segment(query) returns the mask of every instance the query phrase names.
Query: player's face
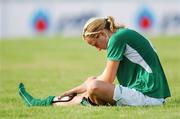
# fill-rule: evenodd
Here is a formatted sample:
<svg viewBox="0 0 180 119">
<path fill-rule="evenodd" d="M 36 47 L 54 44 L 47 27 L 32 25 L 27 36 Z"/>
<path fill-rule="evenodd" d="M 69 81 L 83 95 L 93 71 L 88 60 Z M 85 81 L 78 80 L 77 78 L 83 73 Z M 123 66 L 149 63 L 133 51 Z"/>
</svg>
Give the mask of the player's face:
<svg viewBox="0 0 180 119">
<path fill-rule="evenodd" d="M 102 48 L 103 50 L 107 49 L 108 38 L 106 34 L 102 32 L 102 33 L 99 34 L 97 38 L 87 37 L 86 40 L 88 44 L 95 47 L 100 51 Z"/>
</svg>

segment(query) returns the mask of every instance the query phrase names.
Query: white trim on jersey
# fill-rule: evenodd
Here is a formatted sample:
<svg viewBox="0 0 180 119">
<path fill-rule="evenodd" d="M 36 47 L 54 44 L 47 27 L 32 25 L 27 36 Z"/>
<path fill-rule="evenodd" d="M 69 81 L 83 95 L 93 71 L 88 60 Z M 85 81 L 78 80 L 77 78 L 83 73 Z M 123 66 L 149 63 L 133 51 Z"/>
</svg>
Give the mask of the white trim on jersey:
<svg viewBox="0 0 180 119">
<path fill-rule="evenodd" d="M 148 73 L 152 73 L 152 71 L 150 67 L 138 52 L 127 44 L 126 45 L 126 49 L 124 55 L 127 59 L 128 58 L 131 62 L 138 64 L 145 69 Z"/>
</svg>

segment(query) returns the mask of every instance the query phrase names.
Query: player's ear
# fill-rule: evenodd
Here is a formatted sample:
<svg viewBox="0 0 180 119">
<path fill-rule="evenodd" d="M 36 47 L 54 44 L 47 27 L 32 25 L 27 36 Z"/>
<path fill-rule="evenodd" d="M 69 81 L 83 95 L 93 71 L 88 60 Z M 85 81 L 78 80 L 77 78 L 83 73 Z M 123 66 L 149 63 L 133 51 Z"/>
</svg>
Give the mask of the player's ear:
<svg viewBox="0 0 180 119">
<path fill-rule="evenodd" d="M 103 30 L 101 34 L 104 36 L 106 36 L 106 32 L 104 31 Z"/>
<path fill-rule="evenodd" d="M 104 34 L 103 30 L 102 32 L 101 30 L 98 35 L 99 36 Z"/>
<path fill-rule="evenodd" d="M 100 35 L 104 34 L 103 29 L 102 32 L 101 30 L 99 34 L 102 34 Z"/>
</svg>

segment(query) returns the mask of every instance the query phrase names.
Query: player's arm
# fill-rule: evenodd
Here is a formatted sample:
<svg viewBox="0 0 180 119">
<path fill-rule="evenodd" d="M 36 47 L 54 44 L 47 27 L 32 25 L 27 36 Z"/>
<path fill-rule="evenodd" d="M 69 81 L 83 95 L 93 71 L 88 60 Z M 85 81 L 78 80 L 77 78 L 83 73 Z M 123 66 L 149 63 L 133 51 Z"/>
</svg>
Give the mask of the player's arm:
<svg viewBox="0 0 180 119">
<path fill-rule="evenodd" d="M 104 81 L 108 83 L 113 83 L 113 82 L 115 79 L 116 75 L 120 62 L 118 61 L 112 61 L 108 60 L 104 71 L 97 79 L 98 80 Z"/>
<path fill-rule="evenodd" d="M 90 77 L 82 84 L 70 90 L 65 92 L 62 96 L 77 94 L 80 94 L 86 92 L 88 84 L 93 80 L 99 80 L 104 81 L 109 83 L 113 83 L 114 79 L 115 79 L 117 70 L 119 65 L 119 61 L 107 61 L 106 67 L 102 74 L 100 76 L 96 77 Z"/>
<path fill-rule="evenodd" d="M 65 94 L 61 95 L 62 97 L 65 96 L 72 95 L 85 93 L 87 89 L 88 84 L 93 80 L 97 79 L 96 78 L 96 77 L 91 76 L 93 77 L 89 77 L 85 82 L 78 86 L 72 89 L 65 92 L 63 93 Z"/>
</svg>

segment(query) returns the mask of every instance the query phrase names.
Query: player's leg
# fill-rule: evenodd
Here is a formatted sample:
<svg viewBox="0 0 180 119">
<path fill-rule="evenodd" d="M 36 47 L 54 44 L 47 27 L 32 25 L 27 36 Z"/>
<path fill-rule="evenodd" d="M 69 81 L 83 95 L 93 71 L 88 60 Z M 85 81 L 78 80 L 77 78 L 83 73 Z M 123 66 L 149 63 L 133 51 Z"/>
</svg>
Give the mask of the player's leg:
<svg viewBox="0 0 180 119">
<path fill-rule="evenodd" d="M 83 105 L 87 105 L 89 104 L 88 101 L 84 100 L 87 99 L 84 97 L 87 97 L 87 94 L 85 93 L 82 94 L 77 96 L 72 96 L 74 97 L 70 96 L 68 96 L 70 97 L 66 96 L 62 98 L 59 97 L 61 96 L 50 96 L 44 99 L 39 99 L 35 98 L 28 93 L 25 88 L 23 84 L 21 82 L 19 85 L 19 93 L 23 100 L 27 106 L 52 106 L 50 105 L 55 106 L 61 106 L 76 105 L 82 104 Z"/>
<path fill-rule="evenodd" d="M 77 95 L 79 96 L 74 96 L 71 100 L 67 101 L 61 101 L 58 97 L 58 96 L 53 99 L 52 104 L 54 106 L 68 106 L 77 105 L 81 104 L 81 102 L 83 98 L 81 95 Z"/>
<path fill-rule="evenodd" d="M 113 105 L 115 104 L 115 100 L 114 102 L 113 97 L 114 93 L 115 85 L 101 81 L 97 80 L 93 80 L 89 85 L 87 89 L 88 96 L 92 102 L 98 105 L 104 105 L 108 104 Z"/>
</svg>

